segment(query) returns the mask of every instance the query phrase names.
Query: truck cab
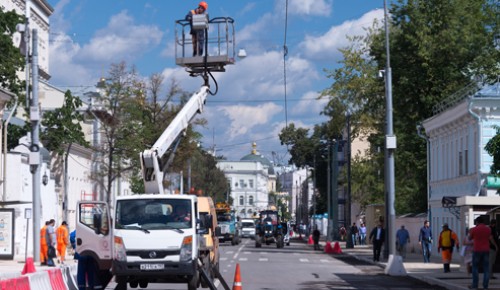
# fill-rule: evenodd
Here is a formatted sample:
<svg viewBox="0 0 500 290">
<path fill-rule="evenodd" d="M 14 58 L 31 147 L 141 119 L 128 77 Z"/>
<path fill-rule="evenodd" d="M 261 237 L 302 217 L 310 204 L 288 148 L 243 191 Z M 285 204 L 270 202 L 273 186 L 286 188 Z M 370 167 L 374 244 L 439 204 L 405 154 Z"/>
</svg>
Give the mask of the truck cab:
<svg viewBox="0 0 500 290">
<path fill-rule="evenodd" d="M 234 210 L 232 210 L 228 204 L 224 202 L 217 202 L 216 205 L 217 221 L 219 225 L 220 229 L 220 233 L 218 236 L 220 242 L 230 241 L 232 245 L 237 245 L 241 242 L 240 237 L 240 228 L 236 213 Z"/>
<path fill-rule="evenodd" d="M 110 267 L 118 285 L 116 289 L 126 289 L 128 284 L 133 288 L 139 285 L 144 289 L 150 283 L 188 283 L 188 289 L 197 289 L 200 283 L 198 267 L 198 260 L 203 261 L 205 269 L 209 270 L 212 266 L 207 258 L 210 254 L 203 236 L 210 231 L 211 216 L 204 216 L 202 221 L 199 214 L 197 197 L 190 195 L 169 195 L 143 194 L 117 197 L 113 212 L 110 211 L 108 205 L 103 202 L 79 202 L 78 206 L 77 231 L 77 252 L 93 256 L 103 269 Z"/>
</svg>

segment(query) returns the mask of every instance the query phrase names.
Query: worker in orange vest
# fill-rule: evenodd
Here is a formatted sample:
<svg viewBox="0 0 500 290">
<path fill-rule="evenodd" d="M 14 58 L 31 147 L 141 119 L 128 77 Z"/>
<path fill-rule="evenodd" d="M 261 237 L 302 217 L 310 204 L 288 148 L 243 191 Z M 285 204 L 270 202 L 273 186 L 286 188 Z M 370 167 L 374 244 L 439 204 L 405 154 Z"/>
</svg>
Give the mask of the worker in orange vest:
<svg viewBox="0 0 500 290">
<path fill-rule="evenodd" d="M 60 226 L 56 229 L 57 249 L 58 261 L 62 264 L 64 264 L 67 246 L 69 243 L 69 233 L 66 221 L 63 221 Z"/>
<path fill-rule="evenodd" d="M 205 43 L 205 31 L 203 30 L 194 30 L 192 27 L 193 23 L 192 22 L 193 15 L 206 14 L 207 8 L 208 10 L 208 5 L 205 1 L 201 1 L 196 9 L 189 11 L 185 18 L 187 20 L 190 22 L 191 29 L 190 34 L 192 35 L 193 53 L 193 57 L 198 56 L 203 56 L 203 50 Z"/>
<path fill-rule="evenodd" d="M 48 246 L 46 238 L 46 230 L 49 223 L 49 221 L 46 221 L 44 226 L 41 228 L 40 233 L 40 257 L 41 265 L 47 265 L 48 255 Z"/>
</svg>

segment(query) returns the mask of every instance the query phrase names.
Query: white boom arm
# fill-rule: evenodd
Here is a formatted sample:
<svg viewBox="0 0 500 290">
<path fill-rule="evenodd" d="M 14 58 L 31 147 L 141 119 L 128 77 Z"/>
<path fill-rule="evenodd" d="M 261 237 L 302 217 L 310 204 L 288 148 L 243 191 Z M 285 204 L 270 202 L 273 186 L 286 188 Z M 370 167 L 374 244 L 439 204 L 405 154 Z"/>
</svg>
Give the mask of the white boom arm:
<svg viewBox="0 0 500 290">
<path fill-rule="evenodd" d="M 156 193 L 163 194 L 164 192 L 163 181 L 163 174 L 160 161 L 163 156 L 176 140 L 189 125 L 189 124 L 195 116 L 203 111 L 204 106 L 209 89 L 207 86 L 202 86 L 188 101 L 168 126 L 152 147 L 151 149 L 147 149 L 142 152 L 140 157 L 141 161 L 142 172 L 145 188 L 145 193 Z"/>
</svg>

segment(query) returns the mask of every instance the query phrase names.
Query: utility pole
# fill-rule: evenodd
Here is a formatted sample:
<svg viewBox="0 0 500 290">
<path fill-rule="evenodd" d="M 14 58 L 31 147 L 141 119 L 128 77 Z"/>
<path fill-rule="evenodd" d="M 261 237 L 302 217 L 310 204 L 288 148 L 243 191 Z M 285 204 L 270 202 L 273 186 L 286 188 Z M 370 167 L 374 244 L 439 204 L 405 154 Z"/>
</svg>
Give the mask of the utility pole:
<svg viewBox="0 0 500 290">
<path fill-rule="evenodd" d="M 347 141 L 346 145 L 347 171 L 347 187 L 346 210 L 346 222 L 348 229 L 349 234 L 346 245 L 347 248 L 354 248 L 354 243 L 352 237 L 353 233 L 351 230 L 351 223 L 352 225 L 351 217 L 351 200 L 352 202 L 351 195 L 351 129 L 350 122 L 351 112 L 348 110 L 346 117 L 347 125 Z"/>
<path fill-rule="evenodd" d="M 30 103 L 31 138 L 30 152 L 29 157 L 30 170 L 32 174 L 32 182 L 33 190 L 32 194 L 33 216 L 33 245 L 34 261 L 37 262 L 40 260 L 40 251 L 39 253 L 40 237 L 39 233 L 40 231 L 41 203 L 40 190 L 40 166 L 39 129 L 39 121 L 40 113 L 38 101 L 38 33 L 36 28 L 31 31 L 33 35 L 32 40 L 33 41 L 32 48 L 33 51 L 32 56 L 32 95 Z"/>
<path fill-rule="evenodd" d="M 386 194 L 386 235 L 385 245 L 388 245 L 389 253 L 389 258 L 388 263 L 385 269 L 385 273 L 391 275 L 406 275 L 406 271 L 402 262 L 401 256 L 396 256 L 395 245 L 394 241 L 395 235 L 395 210 L 394 206 L 395 192 L 395 184 L 394 153 L 396 146 L 396 137 L 393 131 L 393 118 L 392 95 L 392 74 L 390 65 L 389 32 L 388 14 L 386 0 L 384 0 L 385 37 L 386 43 L 386 55 L 385 82 L 386 104 L 386 124 L 387 124 L 385 141 L 386 149 L 385 153 L 386 155 Z"/>
</svg>

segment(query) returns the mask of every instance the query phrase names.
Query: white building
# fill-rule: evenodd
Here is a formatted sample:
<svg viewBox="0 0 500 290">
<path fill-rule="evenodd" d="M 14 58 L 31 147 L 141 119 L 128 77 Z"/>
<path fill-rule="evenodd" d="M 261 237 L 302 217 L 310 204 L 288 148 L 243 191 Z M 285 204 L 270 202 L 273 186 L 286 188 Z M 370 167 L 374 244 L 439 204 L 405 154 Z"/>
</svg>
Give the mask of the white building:
<svg viewBox="0 0 500 290">
<path fill-rule="evenodd" d="M 497 133 L 493 126 L 500 126 L 500 83 L 493 85 L 487 85 L 478 90 L 474 87 L 467 88 L 446 100 L 434 109 L 435 115 L 423 122 L 428 141 L 429 189 L 429 215 L 434 237 L 438 237 L 442 224 L 448 223 L 453 230 L 458 233 L 460 238 L 464 237 L 465 229 L 475 226 L 473 222 L 477 216 L 486 214 L 488 210 L 500 204 L 500 198 L 496 192 L 500 184 L 499 180 L 491 176 L 490 167 L 493 158 L 484 149 L 486 144 Z"/>
<path fill-rule="evenodd" d="M 5 238 L 7 233 L 10 237 L 0 244 L 0 253 L 8 252 L 15 259 L 20 259 L 25 257 L 27 246 L 28 256 L 33 256 L 33 221 L 38 221 L 41 227 L 48 219 L 56 219 L 56 226 L 66 219 L 71 231 L 75 226 L 75 217 L 76 201 L 81 200 L 99 200 L 102 195 L 102 190 L 95 181 L 91 180 L 91 173 L 94 167 L 95 153 L 90 149 L 75 144 L 71 146 L 67 160 L 67 175 L 64 170 L 64 157 L 55 158 L 45 149 L 41 146 L 40 179 L 40 189 L 41 203 L 40 216 L 25 219 L 25 210 L 32 209 L 33 189 L 33 176 L 30 171 L 29 158 L 29 146 L 31 141 L 30 137 L 24 137 L 15 149 L 5 154 L 1 154 L 0 163 L 1 172 L 0 183 L 0 219 L 9 218 L 11 210 L 15 219 L 9 223 L 9 228 L 0 228 L 0 231 Z M 26 16 L 29 20 L 29 30 L 37 29 L 38 35 L 38 50 L 39 84 L 38 97 L 43 119 L 43 112 L 62 107 L 64 100 L 64 92 L 48 83 L 50 78 L 49 67 L 49 35 L 50 29 L 49 18 L 53 12 L 53 8 L 44 0 L 7 0 L 0 3 L 5 11 L 15 10 L 18 14 Z M 94 133 L 98 127 L 98 122 L 90 119 L 90 122 L 81 124 L 87 141 L 98 140 Z M 5 102 L 17 97 L 0 88 L 0 114 L 5 121 L 11 112 L 4 112 Z M 129 194 L 129 184 L 125 179 L 113 183 L 113 195 L 122 195 Z M 10 124 L 22 126 L 24 122 L 22 104 L 18 104 L 18 114 L 10 119 Z M 0 144 L 5 144 L 9 138 L 5 140 L 3 131 L 0 135 Z M 27 78 L 24 73 L 19 73 L 19 78 L 23 80 Z M 15 230 L 9 229 L 12 224 Z M 30 48 L 33 43 L 29 42 Z"/>
<path fill-rule="evenodd" d="M 296 220 L 297 223 L 303 222 L 304 224 L 308 224 L 309 209 L 313 206 L 314 199 L 313 196 L 313 181 L 311 177 L 311 173 L 307 168 L 302 168 L 296 170 L 282 173 L 277 177 L 282 187 L 282 191 L 288 193 L 289 206 L 288 206 L 293 220 Z"/>
<path fill-rule="evenodd" d="M 224 172 L 230 187 L 230 193 L 233 200 L 233 207 L 241 218 L 247 218 L 256 216 L 259 211 L 267 209 L 269 205 L 269 192 L 276 192 L 276 178 L 273 166 L 268 159 L 258 153 L 256 149 L 256 145 L 254 142 L 252 152 L 245 156 L 239 161 L 218 161 L 217 167 Z"/>
</svg>

